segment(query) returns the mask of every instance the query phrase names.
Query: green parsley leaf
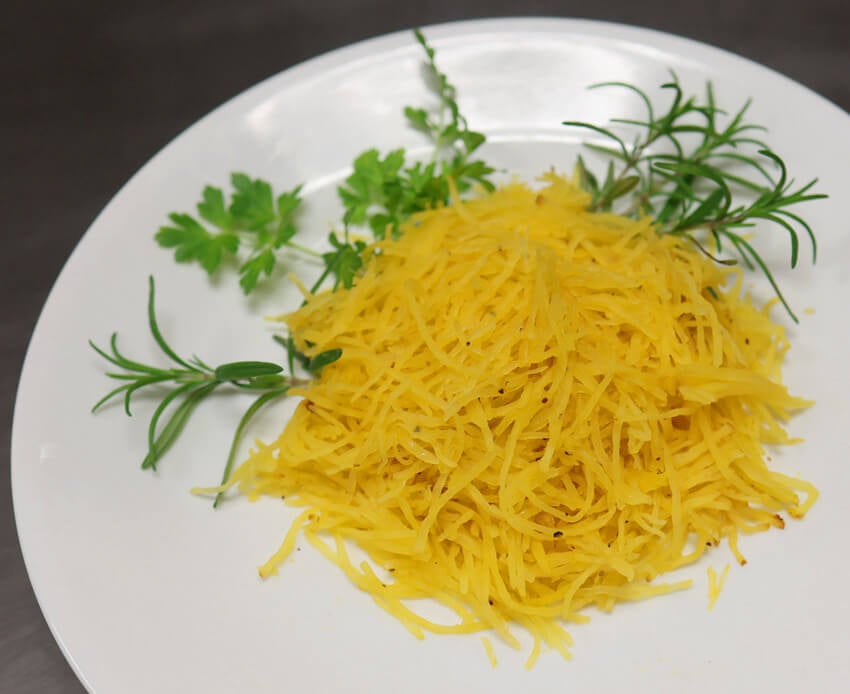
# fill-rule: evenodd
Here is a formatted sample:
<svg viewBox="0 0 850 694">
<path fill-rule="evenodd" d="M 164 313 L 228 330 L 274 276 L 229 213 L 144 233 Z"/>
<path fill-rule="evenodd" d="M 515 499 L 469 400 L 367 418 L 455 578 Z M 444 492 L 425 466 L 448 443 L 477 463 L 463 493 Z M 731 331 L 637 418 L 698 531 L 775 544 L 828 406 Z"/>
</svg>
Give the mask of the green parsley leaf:
<svg viewBox="0 0 850 694">
<path fill-rule="evenodd" d="M 252 231 L 262 230 L 266 225 L 275 220 L 275 210 L 272 191 L 270 184 L 260 179 L 252 179 L 245 174 L 235 173 L 231 177 L 231 183 L 235 190 L 230 207 L 230 213 L 239 227 Z"/>
<path fill-rule="evenodd" d="M 240 268 L 240 285 L 246 294 L 250 293 L 256 286 L 261 276 L 270 277 L 275 266 L 276 262 L 275 254 L 271 248 L 265 248 L 247 260 Z"/>
<path fill-rule="evenodd" d="M 284 247 L 316 257 L 321 255 L 291 241 L 297 232 L 296 217 L 301 203 L 300 186 L 274 197 L 271 185 L 262 179 L 253 179 L 243 173 L 235 173 L 230 177 L 233 191 L 229 205 L 221 188 L 206 186 L 202 192 L 202 199 L 197 205 L 198 214 L 210 227 L 204 225 L 191 215 L 180 213 L 168 215 L 172 225 L 163 226 L 154 238 L 163 248 L 173 248 L 177 262 L 198 262 L 210 275 L 217 270 L 225 254 L 236 255 L 244 248 L 246 252 L 239 267 L 241 287 L 246 294 L 251 292 L 263 278 L 270 277 L 277 261 L 276 251 Z"/>
<path fill-rule="evenodd" d="M 228 229 L 232 226 L 233 221 L 231 216 L 225 205 L 223 193 L 221 189 L 210 186 L 206 186 L 202 193 L 203 200 L 197 204 L 198 212 L 202 219 L 221 229 Z"/>
<path fill-rule="evenodd" d="M 482 161 L 472 161 L 469 156 L 485 142 L 485 135 L 469 129 L 466 119 L 461 114 L 456 99 L 456 89 L 436 65 L 435 52 L 421 32 L 415 31 L 416 38 L 425 51 L 430 85 L 438 97 L 437 110 L 410 106 L 404 107 L 404 114 L 410 126 L 429 136 L 434 146 L 434 156 L 430 162 L 406 163 L 404 150 L 395 150 L 382 157 L 376 149 L 367 150 L 355 160 L 352 173 L 337 190 L 344 207 L 344 224 L 368 227 L 376 239 L 384 239 L 388 234 L 395 238 L 400 234 L 401 225 L 413 214 L 450 203 L 451 181 L 460 194 L 478 185 L 492 191 L 493 185 L 487 178 L 494 170 Z"/>
<path fill-rule="evenodd" d="M 174 225 L 161 227 L 155 237 L 160 246 L 175 249 L 175 261 L 183 263 L 197 261 L 210 275 L 218 268 L 225 253 L 235 254 L 239 246 L 239 238 L 230 232 L 209 233 L 198 221 L 188 214 L 173 213 L 168 217 Z"/>
</svg>

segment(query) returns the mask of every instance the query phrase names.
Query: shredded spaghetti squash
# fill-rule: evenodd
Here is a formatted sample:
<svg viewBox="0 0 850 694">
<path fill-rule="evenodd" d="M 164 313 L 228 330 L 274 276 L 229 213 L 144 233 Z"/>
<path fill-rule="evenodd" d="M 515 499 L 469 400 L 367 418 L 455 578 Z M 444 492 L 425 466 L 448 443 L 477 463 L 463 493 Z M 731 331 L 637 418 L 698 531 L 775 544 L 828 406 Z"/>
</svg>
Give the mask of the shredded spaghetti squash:
<svg viewBox="0 0 850 694">
<path fill-rule="evenodd" d="M 726 577 L 729 571 L 730 566 L 728 563 L 719 575 L 714 567 L 707 568 L 708 582 L 708 611 L 712 610 L 724 586 Z"/>
<path fill-rule="evenodd" d="M 588 605 L 610 611 L 619 601 L 645 598 L 686 587 L 690 582 L 657 583 L 659 575 L 694 562 L 725 537 L 739 558 L 737 535 L 782 526 L 781 513 L 801 518 L 818 496 L 812 484 L 769 469 L 764 446 L 793 443 L 783 425 L 791 413 L 810 404 L 790 394 L 781 381 L 781 362 L 789 346 L 784 331 L 743 292 L 740 271 L 717 265 L 684 240 L 654 232 L 651 222 L 586 211 L 588 196 L 569 181 L 552 174 L 536 189 L 519 183 L 412 218 L 399 239 L 376 242 L 353 288 L 305 295 L 304 307 L 283 317 L 299 350 L 309 355 L 341 347 L 343 355 L 307 387 L 291 391 L 303 398 L 278 440 L 257 446 L 230 481 L 251 498 L 269 494 L 304 508 L 280 548 L 260 570 L 262 576 L 273 574 L 302 534 L 414 634 L 494 631 L 516 646 L 515 627 L 527 628 L 535 640 L 532 662 L 543 643 L 569 657 L 568 622 L 585 622 Z M 416 612 L 416 598 L 435 599 L 457 613 L 454 623 L 435 623 Z M 353 562 L 350 542 L 360 547 L 372 561 Z"/>
</svg>

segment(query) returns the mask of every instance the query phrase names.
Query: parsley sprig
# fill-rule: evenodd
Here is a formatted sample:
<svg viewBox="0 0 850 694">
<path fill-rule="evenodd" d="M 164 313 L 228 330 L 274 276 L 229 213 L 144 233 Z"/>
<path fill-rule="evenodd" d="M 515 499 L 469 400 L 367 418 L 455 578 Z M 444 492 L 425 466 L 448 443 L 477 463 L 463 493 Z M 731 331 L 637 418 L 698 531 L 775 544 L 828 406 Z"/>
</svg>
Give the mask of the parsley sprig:
<svg viewBox="0 0 850 694">
<path fill-rule="evenodd" d="M 433 146 L 431 161 L 407 163 L 404 149 L 394 150 L 383 156 L 375 149 L 367 150 L 354 161 L 353 172 L 337 191 L 345 209 L 343 219 L 346 226 L 368 226 L 375 238 L 398 237 L 402 223 L 415 213 L 448 204 L 454 187 L 460 195 L 477 185 L 490 192 L 494 187 L 488 176 L 495 170 L 481 160 L 471 158 L 486 140 L 484 135 L 469 128 L 466 118 L 461 114 L 457 101 L 457 90 L 435 63 L 435 52 L 418 29 L 414 36 L 425 52 L 429 83 L 439 100 L 435 109 L 404 107 L 404 114 L 409 124 L 429 137 Z"/>
<path fill-rule="evenodd" d="M 219 267 L 226 256 L 236 257 L 240 249 L 248 249 L 239 266 L 240 284 L 246 294 L 251 292 L 262 278 L 270 277 L 277 263 L 277 251 L 286 248 L 318 257 L 319 253 L 298 244 L 292 240 L 296 232 L 295 217 L 301 202 L 300 193 L 302 186 L 275 196 L 269 183 L 260 179 L 253 179 L 242 173 L 233 173 L 231 177 L 232 193 L 228 204 L 221 188 L 206 186 L 196 207 L 198 215 L 205 224 L 189 213 L 173 213 L 169 215 L 171 225 L 162 226 L 155 237 L 160 246 L 174 249 L 174 258 L 179 262 L 198 262 L 211 276 Z"/>
<path fill-rule="evenodd" d="M 163 226 L 155 237 L 160 246 L 174 249 L 177 262 L 197 262 L 211 275 L 218 270 L 224 257 L 237 255 L 243 247 L 249 249 L 239 268 L 241 289 L 248 295 L 263 280 L 271 276 L 282 248 L 321 258 L 325 268 L 313 290 L 318 289 L 330 277 L 334 287 L 350 287 L 363 264 L 363 253 L 367 245 L 362 239 L 353 239 L 352 227 L 366 227 L 375 239 L 398 236 L 403 223 L 415 213 L 448 204 L 453 190 L 462 195 L 477 185 L 488 191 L 494 187 L 488 178 L 494 169 L 471 155 L 485 142 L 485 135 L 470 129 L 458 106 L 456 89 L 436 64 L 434 50 L 418 29 L 414 34 L 425 53 L 430 86 L 437 97 L 436 108 L 406 106 L 403 112 L 411 126 L 425 133 L 434 145 L 431 161 L 409 161 L 405 149 L 396 149 L 382 155 L 377 149 L 369 149 L 354 159 L 352 172 L 337 191 L 344 210 L 342 232 L 331 231 L 328 238 L 331 251 L 319 254 L 292 241 L 297 231 L 295 216 L 300 203 L 300 186 L 275 198 L 268 182 L 238 173 L 232 175 L 231 182 L 234 191 L 228 205 L 220 188 L 206 186 L 196 210 L 202 222 L 188 213 L 171 213 L 171 225 Z"/>
<path fill-rule="evenodd" d="M 711 83 L 707 83 L 704 97 L 686 96 L 676 76 L 660 87 L 673 95 L 668 106 L 658 114 L 646 91 L 626 82 L 606 82 L 591 88 L 616 87 L 634 92 L 644 104 L 645 119 L 613 119 L 611 123 L 637 131 L 630 142 L 610 128 L 579 121 L 564 121 L 564 125 L 587 129 L 612 142 L 613 146 L 593 144 L 588 147 L 610 157 L 604 177 L 597 177 L 579 156 L 576 169 L 580 185 L 591 194 L 591 211 L 615 210 L 629 217 L 652 215 L 659 233 L 682 236 L 719 263 L 736 264 L 737 258 L 723 256 L 725 244 L 731 247 L 748 268 L 762 271 L 791 318 L 798 321 L 766 263 L 753 245 L 739 230 L 753 227 L 759 219 L 774 223 L 790 236 L 790 266 L 796 267 L 799 255 L 799 232 L 804 231 L 812 247 L 812 262 L 816 262 L 817 244 L 811 228 L 801 217 L 787 208 L 827 196 L 810 192 L 817 180 L 796 187 L 788 177 L 785 162 L 756 135 L 766 128 L 746 121 L 749 101 L 722 124 L 725 114 L 716 104 Z M 740 203 L 735 194 L 743 191 L 750 200 Z"/>
</svg>

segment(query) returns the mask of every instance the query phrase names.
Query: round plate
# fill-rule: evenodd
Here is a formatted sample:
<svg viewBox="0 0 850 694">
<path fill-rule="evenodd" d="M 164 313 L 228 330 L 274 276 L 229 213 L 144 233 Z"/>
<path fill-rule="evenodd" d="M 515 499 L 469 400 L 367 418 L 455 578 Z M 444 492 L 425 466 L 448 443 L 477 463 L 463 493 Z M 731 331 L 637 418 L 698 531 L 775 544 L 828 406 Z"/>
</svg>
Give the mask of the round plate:
<svg viewBox="0 0 850 694">
<path fill-rule="evenodd" d="M 244 400 L 220 398 L 201 409 L 155 474 L 138 470 L 146 445 L 146 422 L 156 401 L 140 398 L 133 419 L 114 406 L 93 417 L 89 408 L 109 386 L 88 339 L 104 344 L 116 329 L 125 352 L 142 360 L 158 358 L 144 322 L 148 274 L 156 275 L 161 328 L 178 351 L 214 363 L 240 359 L 281 359 L 262 316 L 290 309 L 298 299 L 285 281 L 247 300 L 230 279 L 212 283 L 195 267 L 179 266 L 151 238 L 170 211 L 190 211 L 205 183 L 225 185 L 232 170 L 265 178 L 283 190 L 305 181 L 305 243 L 320 248 L 339 211 L 334 192 L 356 154 L 371 147 L 425 152 L 428 144 L 406 125 L 400 109 L 429 100 L 422 78 L 422 52 L 408 32 L 375 39 L 317 58 L 263 82 L 207 116 L 164 149 L 118 193 L 85 235 L 55 284 L 35 330 L 25 363 L 15 413 L 12 449 L 13 494 L 21 544 L 34 589 L 54 635 L 84 684 L 94 692 L 375 691 L 654 691 L 835 690 L 848 669 L 850 606 L 846 584 L 850 564 L 840 534 L 850 525 L 850 468 L 840 456 L 850 445 L 844 414 L 850 376 L 850 322 L 846 320 L 850 251 L 844 202 L 850 147 L 850 117 L 807 89 L 758 65 L 710 47 L 653 31 L 593 22 L 546 19 L 482 21 L 426 29 L 442 68 L 458 86 L 460 104 L 472 127 L 489 135 L 482 157 L 508 171 L 530 176 L 554 166 L 569 172 L 580 149 L 579 134 L 559 125 L 565 118 L 605 123 L 610 117 L 639 114 L 639 103 L 625 91 L 586 91 L 587 84 L 608 80 L 630 81 L 654 92 L 673 69 L 687 88 L 698 91 L 711 79 L 719 103 L 734 108 L 752 96 L 751 118 L 770 127 L 767 139 L 802 182 L 816 176 L 831 198 L 804 210 L 819 236 L 819 264 L 787 271 L 788 243 L 784 233 L 765 229 L 767 256 L 802 322 L 789 327 L 793 345 L 785 376 L 793 392 L 817 399 L 817 405 L 791 422 L 792 433 L 806 439 L 776 463 L 815 482 L 824 493 L 808 517 L 784 530 L 744 537 L 741 545 L 750 563 L 733 567 L 714 611 L 707 611 L 706 567 L 722 568 L 731 558 L 723 547 L 690 569 L 693 590 L 614 609 L 574 628 L 574 661 L 546 652 L 528 673 L 524 657 L 494 638 L 499 665 L 492 669 L 478 637 L 428 637 L 420 643 L 306 544 L 270 580 L 260 581 L 255 568 L 277 547 L 293 513 L 280 502 L 236 499 L 216 511 L 188 489 L 216 483 Z M 282 427 L 290 405 L 284 404 L 258 422 L 255 434 L 270 437 Z M 316 268 L 291 258 L 282 269 L 311 274 Z M 767 297 L 763 281 L 753 277 L 755 291 Z"/>
</svg>

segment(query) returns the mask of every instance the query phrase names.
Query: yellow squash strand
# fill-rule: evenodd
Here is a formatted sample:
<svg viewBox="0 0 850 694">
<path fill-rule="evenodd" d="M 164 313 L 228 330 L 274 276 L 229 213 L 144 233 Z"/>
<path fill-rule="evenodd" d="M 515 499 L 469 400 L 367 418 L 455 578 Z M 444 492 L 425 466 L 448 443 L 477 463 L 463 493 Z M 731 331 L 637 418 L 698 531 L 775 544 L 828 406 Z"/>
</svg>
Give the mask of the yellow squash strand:
<svg viewBox="0 0 850 694">
<path fill-rule="evenodd" d="M 723 570 L 719 575 L 714 567 L 709 566 L 707 570 L 708 580 L 708 611 L 712 610 L 724 586 L 726 578 L 730 568 L 730 564 L 726 564 Z"/>
<path fill-rule="evenodd" d="M 587 196 L 567 181 L 551 174 L 540 191 L 515 183 L 480 198 L 422 214 L 408 222 L 402 239 L 377 243 L 353 289 L 310 295 L 302 308 L 284 317 L 299 349 L 310 354 L 341 347 L 343 355 L 312 384 L 292 393 L 304 397 L 278 440 L 258 447 L 231 480 L 251 498 L 269 494 L 305 509 L 280 549 L 260 571 L 263 576 L 276 572 L 300 532 L 415 635 L 491 630 L 516 647 L 512 627 L 525 627 L 535 639 L 532 663 L 542 643 L 569 657 L 570 638 L 564 623 L 586 621 L 585 607 L 612 609 L 618 601 L 640 599 L 687 587 L 691 583 L 657 584 L 657 576 L 693 562 L 726 536 L 737 554 L 737 534 L 782 526 L 781 511 L 800 518 L 817 497 L 813 485 L 769 470 L 764 445 L 793 443 L 782 426 L 789 414 L 810 404 L 789 394 L 781 382 L 781 360 L 789 347 L 783 330 L 743 294 L 739 272 L 718 266 L 680 239 L 655 234 L 649 222 L 586 212 Z M 458 614 L 455 622 L 440 625 L 416 613 L 418 598 L 435 599 Z M 372 562 L 352 561 L 348 542 L 361 547 Z"/>
</svg>

